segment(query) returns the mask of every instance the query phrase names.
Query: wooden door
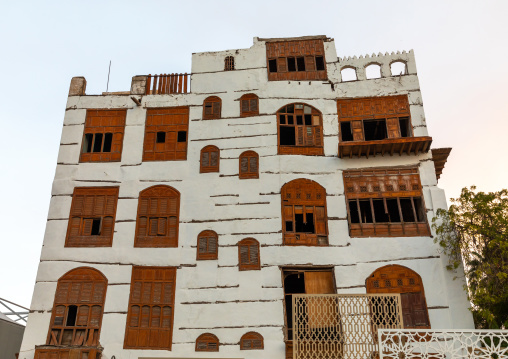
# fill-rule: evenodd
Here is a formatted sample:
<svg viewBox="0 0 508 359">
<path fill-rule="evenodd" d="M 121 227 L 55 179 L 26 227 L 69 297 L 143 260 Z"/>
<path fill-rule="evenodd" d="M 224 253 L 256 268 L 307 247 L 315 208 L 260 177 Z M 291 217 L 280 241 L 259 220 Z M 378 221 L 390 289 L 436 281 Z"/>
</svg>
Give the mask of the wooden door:
<svg viewBox="0 0 508 359">
<path fill-rule="evenodd" d="M 324 328 L 334 326 L 337 320 L 335 300 L 331 297 L 328 298 L 322 297 L 320 298 L 308 298 L 307 304 L 308 324 L 310 328 Z M 333 278 L 333 273 L 330 271 L 309 271 L 305 273 L 305 290 L 306 294 L 335 294 L 335 288 Z"/>
</svg>

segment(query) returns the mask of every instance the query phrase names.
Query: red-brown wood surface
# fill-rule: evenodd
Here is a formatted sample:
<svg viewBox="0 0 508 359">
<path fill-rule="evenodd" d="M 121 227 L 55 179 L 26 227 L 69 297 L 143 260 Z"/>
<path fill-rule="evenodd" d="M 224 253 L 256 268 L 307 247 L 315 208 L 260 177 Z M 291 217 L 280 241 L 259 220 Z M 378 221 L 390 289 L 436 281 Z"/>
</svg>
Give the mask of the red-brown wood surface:
<svg viewBox="0 0 508 359">
<path fill-rule="evenodd" d="M 337 100 L 337 105 L 339 121 L 348 121 L 383 118 L 404 117 L 409 117 L 410 115 L 408 96 L 406 95 L 398 95 L 396 96 L 391 96 L 369 97 L 361 98 L 341 99 Z"/>
<path fill-rule="evenodd" d="M 138 204 L 138 211 L 136 225 L 136 235 L 134 245 L 136 247 L 178 247 L 179 220 L 180 194 L 176 189 L 163 185 L 158 185 L 147 188 L 140 193 Z"/>
<path fill-rule="evenodd" d="M 398 265 L 388 265 L 375 270 L 366 280 L 367 293 L 401 293 L 403 319 L 405 328 L 431 329 L 429 320 L 423 284 L 420 276 L 415 272 L 409 268 Z"/>
<path fill-rule="evenodd" d="M 433 137 L 423 136 L 421 137 L 415 137 L 393 138 L 381 140 L 363 141 L 357 141 L 339 142 L 338 153 L 338 158 L 348 158 L 365 156 L 367 159 L 369 156 L 376 157 L 378 154 L 382 156 L 387 155 L 393 156 L 394 154 L 399 155 L 405 154 L 409 155 L 412 154 L 417 155 L 421 153 L 427 153 L 430 149 Z"/>
<path fill-rule="evenodd" d="M 188 83 L 190 80 L 190 75 L 186 73 L 182 74 L 175 73 L 171 74 L 151 75 L 147 76 L 145 95 L 160 95 L 167 94 L 184 93 L 188 93 Z"/>
<path fill-rule="evenodd" d="M 112 244 L 118 197 L 119 187 L 76 187 L 74 189 L 65 244 L 65 247 L 110 247 Z M 99 232 L 93 225 L 98 226 Z"/>
<path fill-rule="evenodd" d="M 220 168 L 220 151 L 218 147 L 211 145 L 205 147 L 201 150 L 200 159 L 200 173 L 204 173 L 219 172 Z"/>
<path fill-rule="evenodd" d="M 328 238 L 326 200 L 326 192 L 324 188 L 316 182 L 308 179 L 297 179 L 285 184 L 281 189 L 282 209 L 282 226 L 284 245 L 328 246 Z M 304 221 L 311 215 L 314 223 L 314 232 L 307 231 L 303 232 L 297 230 L 297 215 L 302 216 Z M 291 231 L 286 227 L 291 223 Z"/>
<path fill-rule="evenodd" d="M 253 238 L 246 238 L 238 242 L 239 271 L 248 270 L 260 270 L 260 263 L 259 242 Z"/>
<path fill-rule="evenodd" d="M 260 350 L 264 349 L 264 339 L 262 335 L 256 332 L 248 332 L 241 337 L 240 342 L 240 350 Z"/>
<path fill-rule="evenodd" d="M 97 359 L 101 358 L 102 350 L 98 348 L 91 347 L 75 348 L 57 348 L 49 346 L 36 346 L 34 355 L 34 359 L 84 359 L 82 358 L 91 359 Z"/>
<path fill-rule="evenodd" d="M 240 97 L 240 117 L 244 117 L 255 116 L 259 114 L 259 99 L 257 95 L 253 94 L 246 94 Z"/>
<path fill-rule="evenodd" d="M 172 344 L 173 321 L 174 313 L 174 300 L 176 280 L 176 268 L 172 267 L 149 267 L 133 266 L 132 278 L 125 337 L 124 342 L 124 348 L 129 349 L 160 349 L 171 350 Z"/>
<path fill-rule="evenodd" d="M 148 109 L 146 121 L 144 142 L 143 161 L 156 161 L 183 160 L 187 160 L 188 135 L 189 107 L 173 107 L 171 108 L 164 108 Z M 179 132 L 184 133 L 185 141 L 178 141 Z M 162 134 L 164 140 L 158 138 L 158 133 Z"/>
<path fill-rule="evenodd" d="M 126 110 L 92 110 L 88 109 L 86 115 L 85 126 L 80 158 L 80 162 L 112 162 L 121 160 L 124 133 L 126 116 Z M 111 134 L 112 138 L 110 149 L 111 150 L 107 151 L 107 144 L 105 148 L 105 134 Z M 93 138 L 90 148 L 87 144 L 87 133 Z"/>
<path fill-rule="evenodd" d="M 254 179 L 259 178 L 259 157 L 257 153 L 253 151 L 245 151 L 240 155 L 239 160 L 239 179 Z"/>
<path fill-rule="evenodd" d="M 198 236 L 197 241 L 197 260 L 214 260 L 218 259 L 218 236 L 216 232 L 210 230 L 206 230 L 201 232 Z"/>
<path fill-rule="evenodd" d="M 107 280 L 102 273 L 93 268 L 87 267 L 79 267 L 68 272 L 58 280 L 48 335 L 47 344 L 55 346 L 86 346 L 91 347 L 98 346 L 105 298 L 107 286 Z"/>
<path fill-rule="evenodd" d="M 206 98 L 203 103 L 203 119 L 207 120 L 214 119 L 220 119 L 221 117 L 221 100 L 219 97 L 215 96 L 211 96 L 207 98 Z"/>
<path fill-rule="evenodd" d="M 208 333 L 204 333 L 199 336 L 196 340 L 195 351 L 216 352 L 220 351 L 219 350 L 219 344 L 220 346 L 219 339 L 214 334 Z"/>
</svg>

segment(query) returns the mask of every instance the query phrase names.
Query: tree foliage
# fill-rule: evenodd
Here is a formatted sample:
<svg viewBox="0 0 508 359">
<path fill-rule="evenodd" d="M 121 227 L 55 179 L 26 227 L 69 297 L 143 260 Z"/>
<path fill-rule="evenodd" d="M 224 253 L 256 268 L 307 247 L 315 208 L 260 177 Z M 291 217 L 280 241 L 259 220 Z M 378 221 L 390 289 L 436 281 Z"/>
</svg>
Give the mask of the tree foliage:
<svg viewBox="0 0 508 359">
<path fill-rule="evenodd" d="M 455 272 L 463 263 L 467 284 L 467 288 L 472 307 L 473 315 L 477 328 L 508 328 L 508 191 L 504 189 L 498 192 L 475 192 L 477 187 L 463 188 L 460 197 L 452 200 L 452 204 L 448 210 L 439 209 L 434 217 L 432 226 L 435 230 L 437 235 L 436 240 L 450 260 L 446 268 Z"/>
</svg>

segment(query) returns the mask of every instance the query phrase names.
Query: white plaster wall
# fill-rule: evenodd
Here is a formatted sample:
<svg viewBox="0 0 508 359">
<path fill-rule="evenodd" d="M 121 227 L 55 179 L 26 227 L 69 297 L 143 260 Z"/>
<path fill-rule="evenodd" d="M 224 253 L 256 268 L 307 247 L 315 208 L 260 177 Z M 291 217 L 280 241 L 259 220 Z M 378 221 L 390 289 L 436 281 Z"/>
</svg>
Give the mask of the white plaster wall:
<svg viewBox="0 0 508 359">
<path fill-rule="evenodd" d="M 438 188 L 431 154 L 341 160 L 337 157 L 338 135 L 337 98 L 408 94 L 415 136 L 427 135 L 423 106 L 412 52 L 356 59 L 337 58 L 333 41 L 324 43 L 330 82 L 267 81 L 265 45 L 263 41 L 256 41 L 250 49 L 193 54 L 192 94 L 143 96 L 140 108 L 127 96 L 75 96 L 68 99 L 45 236 L 29 319 L 20 355 L 22 359 L 32 359 L 34 346 L 45 343 L 58 278 L 71 269 L 82 266 L 91 266 L 101 271 L 109 279 L 100 341 L 104 348 L 104 358 L 131 358 L 284 358 L 283 327 L 283 293 L 280 267 L 295 265 L 326 265 L 334 268 L 338 293 L 365 293 L 365 278 L 378 268 L 388 264 L 401 264 L 419 273 L 423 280 L 432 328 L 472 328 L 473 324 L 462 285 L 444 270 L 445 261 L 430 237 L 395 238 L 349 238 L 342 171 L 351 168 L 415 165 L 419 166 L 429 224 L 437 208 L 446 208 L 444 192 Z M 132 269 L 132 265 L 177 266 L 173 350 L 123 350 L 123 343 Z M 330 247 L 282 247 L 280 190 L 283 184 L 298 178 L 310 178 L 326 188 Z M 112 248 L 64 248 L 65 239 L 73 190 L 76 186 L 116 186 L 120 189 Z M 143 189 L 158 184 L 170 185 L 181 193 L 179 248 L 133 248 L 138 195 Z M 147 107 L 190 106 L 187 161 L 142 162 L 142 148 Z M 280 107 L 293 102 L 305 102 L 323 112 L 325 156 L 277 156 L 277 125 L 275 114 Z M 127 108 L 126 128 L 121 161 L 114 163 L 78 163 L 87 108 Z M 247 237 L 254 237 L 260 242 L 261 270 L 239 272 L 236 242 Z M 215 230 L 219 236 L 219 257 L 217 261 L 196 261 L 196 240 L 198 233 L 206 229 Z M 384 78 L 341 83 L 340 69 L 345 66 L 357 67 L 361 79 L 364 66 L 374 60 L 382 66 Z M 250 148 L 260 155 L 260 179 L 242 180 L 238 179 L 238 156 Z M 220 173 L 199 174 L 199 154 L 201 149 L 211 143 L 221 149 Z M 219 353 L 198 353 L 194 351 L 195 339 L 204 332 L 216 334 L 222 344 Z M 259 95 L 260 116 L 239 118 L 239 97 L 250 92 Z M 222 118 L 218 120 L 202 120 L 202 103 L 211 93 L 222 98 Z M 255 330 L 264 336 L 264 351 L 240 351 L 238 343 L 242 334 Z M 386 70 L 395 59 L 407 62 L 409 74 L 401 77 L 388 77 Z M 227 54 L 235 56 L 235 71 L 223 72 L 224 58 Z"/>
</svg>

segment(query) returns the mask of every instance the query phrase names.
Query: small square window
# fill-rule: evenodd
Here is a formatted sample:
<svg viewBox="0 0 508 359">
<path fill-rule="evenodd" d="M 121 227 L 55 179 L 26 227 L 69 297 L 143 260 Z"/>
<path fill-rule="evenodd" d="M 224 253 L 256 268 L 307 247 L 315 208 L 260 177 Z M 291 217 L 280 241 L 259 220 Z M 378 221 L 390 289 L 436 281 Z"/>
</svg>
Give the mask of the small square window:
<svg viewBox="0 0 508 359">
<path fill-rule="evenodd" d="M 186 142 L 187 140 L 187 132 L 185 131 L 178 131 L 177 142 Z"/>
<path fill-rule="evenodd" d="M 156 143 L 165 143 L 166 137 L 166 133 L 164 132 L 157 132 L 156 137 Z"/>
</svg>

